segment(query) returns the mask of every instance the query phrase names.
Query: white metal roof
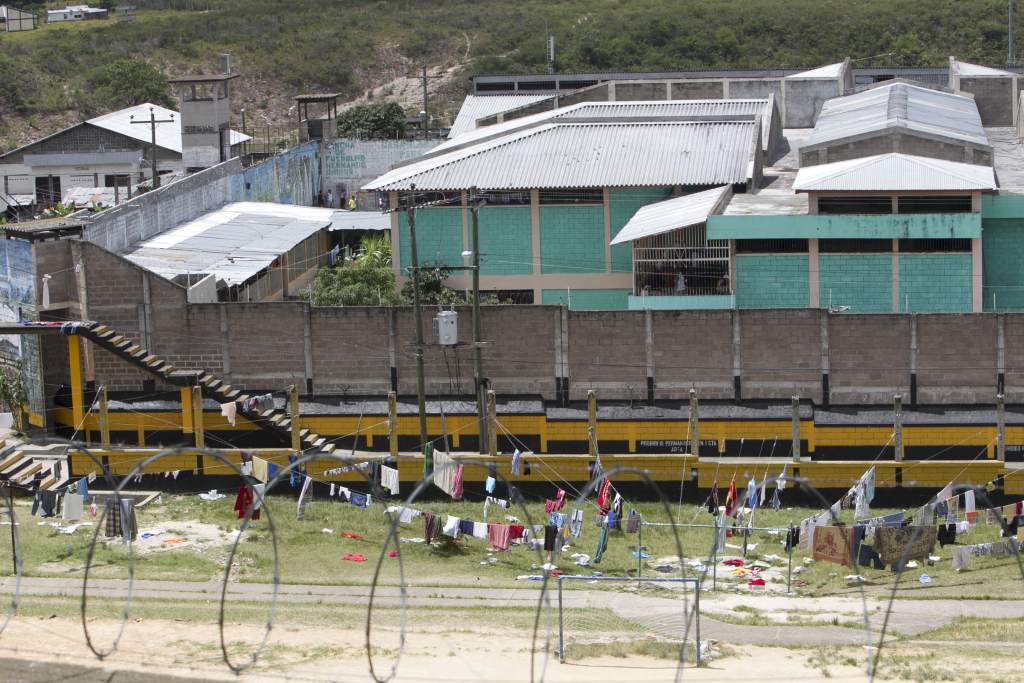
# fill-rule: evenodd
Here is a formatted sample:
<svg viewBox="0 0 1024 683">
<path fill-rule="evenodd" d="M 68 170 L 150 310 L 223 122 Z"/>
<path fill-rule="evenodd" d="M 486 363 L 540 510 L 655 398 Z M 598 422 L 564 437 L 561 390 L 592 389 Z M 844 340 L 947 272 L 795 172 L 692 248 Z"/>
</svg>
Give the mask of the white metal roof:
<svg viewBox="0 0 1024 683">
<path fill-rule="evenodd" d="M 712 185 L 745 183 L 750 176 L 758 130 L 756 121 L 550 123 L 396 168 L 363 187 L 368 190 L 425 190 L 446 191 L 470 189 L 493 190 L 689 185 Z"/>
<path fill-rule="evenodd" d="M 805 142 L 804 148 L 827 145 L 834 142 L 869 133 L 895 128 L 909 129 L 923 134 L 988 147 L 988 142 L 975 101 L 971 98 L 904 83 L 892 83 L 852 95 L 830 99 L 825 102 L 812 133 Z"/>
<path fill-rule="evenodd" d="M 173 116 L 174 123 L 156 124 L 156 142 L 158 146 L 178 153 L 182 153 L 181 115 L 177 112 L 155 104 L 145 103 L 113 112 L 88 120 L 87 123 L 147 143 L 151 143 L 151 129 L 150 125 L 133 124 L 132 120 L 149 122 L 150 118 L 150 107 L 158 120 L 165 120 Z M 239 132 L 231 130 L 230 137 L 232 145 L 238 144 L 251 138 Z"/>
<path fill-rule="evenodd" d="M 335 209 L 307 207 L 268 203 L 242 202 L 233 203 L 169 230 L 139 244 L 124 256 L 138 265 L 169 279 L 181 274 L 210 274 L 229 285 L 241 284 L 269 266 L 275 259 L 318 231 L 331 226 Z"/>
<path fill-rule="evenodd" d="M 720 210 L 724 200 L 731 192 L 729 185 L 654 203 L 640 208 L 612 240 L 610 244 L 614 245 L 656 235 L 705 222 L 710 214 Z"/>
<path fill-rule="evenodd" d="M 989 191 L 997 189 L 993 167 L 961 163 L 896 153 L 880 155 L 802 168 L 798 172 L 793 188 L 797 192 L 829 191 Z"/>
<path fill-rule="evenodd" d="M 519 94 L 512 95 L 467 95 L 452 125 L 447 137 L 451 139 L 476 128 L 476 120 L 524 106 L 546 99 L 550 99 L 553 95 Z"/>
<path fill-rule="evenodd" d="M 362 211 L 336 211 L 331 220 L 330 231 L 347 230 L 381 231 L 390 230 L 391 226 L 390 214 L 380 212 Z"/>
<path fill-rule="evenodd" d="M 743 117 L 762 115 L 766 126 L 770 126 L 774 101 L 767 98 L 758 99 L 641 101 L 584 102 L 491 125 L 477 128 L 445 142 L 432 149 L 429 154 L 433 155 L 530 128 L 554 121 L 575 121 L 580 122 L 607 119 L 629 119 L 644 121 L 736 116 Z"/>
<path fill-rule="evenodd" d="M 841 75 L 844 62 L 837 63 L 828 65 L 786 76 L 787 79 L 828 79 L 837 78 Z"/>
<path fill-rule="evenodd" d="M 962 76 L 974 77 L 983 76 L 1013 77 L 1013 73 L 1004 70 L 988 67 L 982 65 L 965 62 L 957 60 L 957 71 Z"/>
</svg>

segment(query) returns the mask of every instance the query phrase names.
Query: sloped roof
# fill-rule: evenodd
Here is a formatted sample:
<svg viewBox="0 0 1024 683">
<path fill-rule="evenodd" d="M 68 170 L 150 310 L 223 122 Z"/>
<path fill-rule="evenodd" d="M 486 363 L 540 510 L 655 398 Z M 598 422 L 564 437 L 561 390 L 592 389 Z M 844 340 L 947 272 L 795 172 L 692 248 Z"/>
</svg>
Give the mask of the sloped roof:
<svg viewBox="0 0 1024 683">
<path fill-rule="evenodd" d="M 730 191 L 730 186 L 724 186 L 655 203 L 640 208 L 612 240 L 610 244 L 614 245 L 656 235 L 705 222 L 709 215 L 719 210 Z"/>
<path fill-rule="evenodd" d="M 896 153 L 886 154 L 802 168 L 798 173 L 793 188 L 796 192 L 839 191 L 991 191 L 997 189 L 993 167 L 961 163 Z"/>
<path fill-rule="evenodd" d="M 686 185 L 713 185 L 745 183 L 751 175 L 758 129 L 756 121 L 610 122 L 604 123 L 549 123 L 395 168 L 363 187 L 368 190 L 405 190 L 448 191 L 471 189 L 498 190 Z"/>
<path fill-rule="evenodd" d="M 157 120 L 175 119 L 175 123 L 156 124 L 156 142 L 159 147 L 182 153 L 181 117 L 178 112 L 158 105 L 143 103 L 87 120 L 86 123 L 147 143 L 151 142 L 151 126 L 132 123 L 132 116 L 137 121 L 148 121 L 150 117 L 150 109 L 152 108 Z M 230 139 L 233 146 L 251 138 L 232 129 Z"/>
<path fill-rule="evenodd" d="M 774 101 L 768 98 L 755 99 L 590 102 L 584 102 L 507 121 L 474 129 L 438 145 L 428 153 L 434 155 L 554 121 L 567 121 L 588 122 L 605 119 L 631 119 L 635 121 L 664 121 L 668 120 L 735 116 L 741 118 L 762 115 L 766 126 L 770 126 Z"/>
<path fill-rule="evenodd" d="M 842 73 L 844 62 L 840 62 L 785 76 L 788 79 L 825 79 L 838 78 Z"/>
<path fill-rule="evenodd" d="M 447 136 L 450 139 L 475 129 L 477 120 L 524 106 L 546 99 L 550 99 L 552 95 L 522 94 L 513 95 L 468 95 L 464 100 Z"/>
<path fill-rule="evenodd" d="M 812 133 L 801 149 L 830 145 L 835 142 L 870 133 L 899 128 L 915 131 L 927 136 L 943 138 L 988 148 L 989 145 L 975 101 L 971 98 L 904 83 L 892 83 L 852 95 L 830 99 L 825 102 Z"/>
<path fill-rule="evenodd" d="M 994 76 L 1001 77 L 1012 77 L 1014 74 L 1004 70 L 989 67 L 977 64 L 965 62 L 957 60 L 957 71 L 961 76 L 976 77 Z"/>
</svg>

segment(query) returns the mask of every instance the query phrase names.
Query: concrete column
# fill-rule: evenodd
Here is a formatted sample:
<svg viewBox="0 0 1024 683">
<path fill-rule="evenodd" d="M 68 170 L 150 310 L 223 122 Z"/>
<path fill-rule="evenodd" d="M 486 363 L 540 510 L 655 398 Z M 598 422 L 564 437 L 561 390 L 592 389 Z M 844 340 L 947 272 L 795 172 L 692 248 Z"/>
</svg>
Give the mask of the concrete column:
<svg viewBox="0 0 1024 683">
<path fill-rule="evenodd" d="M 808 264 L 809 308 L 821 308 L 820 295 L 819 245 L 819 240 L 813 238 L 808 240 Z"/>
<path fill-rule="evenodd" d="M 596 394 L 593 390 L 589 390 L 587 395 L 588 401 L 588 434 L 593 436 L 588 439 L 588 452 L 591 457 L 597 457 L 596 447 L 597 435 L 597 403 Z"/>
<path fill-rule="evenodd" d="M 395 275 L 400 277 L 402 276 L 401 263 L 401 244 L 399 224 L 399 215 L 397 210 L 399 203 L 399 196 L 398 192 L 392 191 L 388 193 L 388 204 L 391 210 L 390 218 L 391 243 L 393 246 L 393 253 L 392 264 Z M 402 280 L 397 285 L 401 286 Z"/>
<path fill-rule="evenodd" d="M 911 338 L 910 361 L 910 401 L 911 405 L 916 405 L 917 401 L 917 374 L 918 352 L 918 327 L 916 315 L 911 315 Z"/>
<path fill-rule="evenodd" d="M 294 452 L 298 453 L 302 450 L 300 432 L 302 428 L 299 406 L 299 391 L 297 386 L 293 385 L 289 387 L 289 408 L 291 424 L 290 426 L 291 438 L 291 448 Z"/>
<path fill-rule="evenodd" d="M 87 284 L 87 268 L 83 253 L 81 240 L 71 240 L 71 258 L 74 265 L 75 279 L 79 305 L 80 320 L 89 320 L 89 300 Z M 83 347 L 85 376 L 89 379 L 94 379 L 94 369 L 93 344 L 87 344 Z"/>
<path fill-rule="evenodd" d="M 972 293 L 972 312 L 979 313 L 983 311 L 983 272 L 982 241 L 981 237 L 976 237 L 971 239 L 972 259 L 972 277 L 971 281 Z"/>
<path fill-rule="evenodd" d="M 389 309 L 388 326 L 388 346 L 389 368 L 389 383 L 391 390 L 397 392 L 398 388 L 397 357 L 397 310 L 394 306 Z"/>
<path fill-rule="evenodd" d="M 109 422 L 108 397 L 107 386 L 100 387 L 99 403 L 100 417 L 100 427 L 101 447 L 104 449 L 109 449 L 111 445 Z"/>
<path fill-rule="evenodd" d="M 612 238 L 611 233 L 610 200 L 610 192 L 608 187 L 602 189 L 603 195 L 603 209 L 604 233 L 605 272 L 610 273 L 612 269 L 611 252 L 611 247 L 610 242 Z"/>
<path fill-rule="evenodd" d="M 700 438 L 699 435 L 699 408 L 698 397 L 696 389 L 691 388 L 689 394 L 689 434 L 690 438 L 689 449 L 691 454 L 699 457 Z"/>
<path fill-rule="evenodd" d="M 488 429 L 489 453 L 492 457 L 497 456 L 497 436 L 496 413 L 496 393 L 492 390 L 487 390 Z"/>
<path fill-rule="evenodd" d="M 730 82 L 728 78 L 723 78 L 723 90 L 722 88 L 723 95 L 723 99 L 730 99 Z"/>
<path fill-rule="evenodd" d="M 902 426 L 902 396 L 898 394 L 894 396 L 894 442 L 895 460 L 901 463 L 904 459 L 904 450 Z"/>
<path fill-rule="evenodd" d="M 1005 325 L 1006 321 L 1004 313 L 996 316 L 997 325 L 997 393 L 1001 395 L 1005 393 Z"/>
<path fill-rule="evenodd" d="M 389 454 L 394 458 L 398 456 L 399 451 L 398 444 L 397 421 L 397 393 L 391 390 L 388 394 L 388 405 L 389 417 L 388 421 L 389 441 Z"/>
<path fill-rule="evenodd" d="M 1005 402 L 1004 395 L 1000 393 L 996 398 L 996 411 L 997 423 L 996 446 L 996 457 L 999 462 L 1004 463 L 1006 459 L 1005 454 Z"/>
<path fill-rule="evenodd" d="M 67 337 L 68 343 L 69 371 L 71 384 L 72 411 L 74 429 L 81 429 L 85 417 L 84 406 L 84 383 L 81 358 L 81 341 L 79 335 L 70 335 Z"/>
<path fill-rule="evenodd" d="M 541 262 L 541 236 L 540 221 L 539 190 L 533 189 L 530 193 L 531 231 L 532 263 L 532 272 L 535 277 L 542 275 Z M 541 304 L 543 295 L 542 287 L 534 287 L 534 304 Z"/>
<path fill-rule="evenodd" d="M 192 386 L 191 391 L 193 414 L 193 428 L 196 448 L 205 448 L 205 434 L 204 423 L 203 400 L 200 386 Z"/>
<path fill-rule="evenodd" d="M 900 299 L 900 279 L 899 256 L 899 239 L 892 239 L 892 312 L 900 312 L 902 309 L 902 303 Z"/>
<path fill-rule="evenodd" d="M 819 314 L 820 326 L 821 352 L 820 360 L 821 364 L 821 381 L 822 403 L 826 408 L 829 404 L 830 400 L 830 357 L 829 334 L 829 315 L 827 314 Z"/>
<path fill-rule="evenodd" d="M 304 349 L 303 347 L 304 359 L 304 370 L 306 390 L 310 394 L 314 393 L 313 390 L 313 354 L 312 333 L 311 308 L 309 304 L 305 304 L 303 308 L 304 312 L 303 323 L 304 324 L 303 335 Z"/>
<path fill-rule="evenodd" d="M 732 310 L 732 324 L 733 368 L 734 400 L 738 402 L 742 400 L 742 386 L 741 381 L 742 369 L 740 312 L 736 310 Z"/>
<path fill-rule="evenodd" d="M 221 337 L 221 350 L 223 373 L 222 378 L 225 382 L 229 382 L 231 370 L 231 361 L 230 356 L 231 346 L 229 340 L 229 327 L 227 317 L 227 306 L 219 305 L 219 330 Z"/>
<path fill-rule="evenodd" d="M 791 424 L 792 432 L 791 436 L 792 444 L 792 458 L 793 462 L 800 462 L 801 458 L 800 414 L 800 399 L 798 395 L 791 398 Z"/>
<path fill-rule="evenodd" d="M 655 372 L 653 326 L 653 312 L 649 309 L 645 309 L 645 357 L 647 388 L 647 397 L 649 405 L 655 405 L 655 400 L 656 383 Z"/>
</svg>

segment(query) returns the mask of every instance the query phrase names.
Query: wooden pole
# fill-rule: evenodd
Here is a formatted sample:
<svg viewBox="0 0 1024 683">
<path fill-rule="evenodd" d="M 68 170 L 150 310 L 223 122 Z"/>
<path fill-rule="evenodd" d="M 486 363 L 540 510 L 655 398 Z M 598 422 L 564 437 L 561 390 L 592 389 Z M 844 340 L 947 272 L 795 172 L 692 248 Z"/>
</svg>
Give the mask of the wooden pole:
<svg viewBox="0 0 1024 683">
<path fill-rule="evenodd" d="M 100 387 L 100 421 L 101 445 L 103 449 L 109 449 L 111 445 L 109 422 L 108 403 L 108 391 L 106 386 Z"/>
<path fill-rule="evenodd" d="M 195 446 L 198 448 L 205 448 L 204 420 L 203 407 L 203 398 L 200 386 L 193 386 L 191 392 L 193 412 L 193 425 L 195 440 Z"/>
</svg>

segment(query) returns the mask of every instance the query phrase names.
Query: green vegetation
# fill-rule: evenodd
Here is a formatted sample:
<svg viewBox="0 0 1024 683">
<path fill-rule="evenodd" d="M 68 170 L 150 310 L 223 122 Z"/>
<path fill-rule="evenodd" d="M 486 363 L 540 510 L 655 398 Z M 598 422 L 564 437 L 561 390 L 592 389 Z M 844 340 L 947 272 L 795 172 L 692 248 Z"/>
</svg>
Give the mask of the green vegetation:
<svg viewBox="0 0 1024 683">
<path fill-rule="evenodd" d="M 175 106 L 167 79 L 160 71 L 144 61 L 130 58 L 123 58 L 95 68 L 88 73 L 87 80 L 91 97 L 89 107 L 96 112 L 103 112 L 140 104 L 147 102 L 168 107 Z"/>
<path fill-rule="evenodd" d="M 338 136 L 363 139 L 394 139 L 403 137 L 405 133 L 405 113 L 401 106 L 394 102 L 385 102 L 373 104 L 358 105 L 344 111 L 338 117 Z"/>
<path fill-rule="evenodd" d="M 167 73 L 216 69 L 216 54 L 230 52 L 244 77 L 238 88 L 253 119 L 260 111 L 276 122 L 288 118 L 281 104 L 299 91 L 334 90 L 351 99 L 425 64 L 452 70 L 453 78 L 434 99 L 443 100 L 449 117 L 471 73 L 536 71 L 546 68 L 545 45 L 548 34 L 555 36 L 559 71 L 658 70 L 702 67 L 813 67 L 851 56 L 860 65 L 942 65 L 950 53 L 969 61 L 1000 65 L 1006 58 L 1006 3 L 1002 0 L 979 0 L 967 3 L 950 0 L 866 0 L 852 4 L 843 0 L 749 0 L 739 3 L 727 0 L 590 0 L 499 2 L 495 0 L 354 0 L 340 4 L 295 0 L 282 12 L 280 0 L 211 0 L 195 3 L 138 0 L 135 22 L 95 21 L 43 25 L 38 31 L 0 35 L 0 121 L 13 112 L 23 116 L 89 110 L 92 98 L 87 79 L 95 69 L 122 58 L 144 59 Z M 1017 16 L 1017 33 L 1024 33 L 1024 17 Z"/>
</svg>

